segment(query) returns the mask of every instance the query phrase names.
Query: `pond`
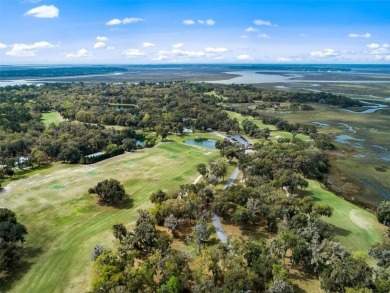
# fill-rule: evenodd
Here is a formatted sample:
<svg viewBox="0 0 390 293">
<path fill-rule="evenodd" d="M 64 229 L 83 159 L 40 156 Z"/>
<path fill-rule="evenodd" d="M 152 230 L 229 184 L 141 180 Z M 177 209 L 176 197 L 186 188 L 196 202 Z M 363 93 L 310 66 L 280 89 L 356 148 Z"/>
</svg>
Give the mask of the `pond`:
<svg viewBox="0 0 390 293">
<path fill-rule="evenodd" d="M 216 140 L 212 139 L 201 138 L 199 139 L 188 139 L 184 141 L 185 144 L 193 146 L 197 146 L 206 148 L 211 149 L 216 149 L 215 144 L 216 144 Z"/>
</svg>

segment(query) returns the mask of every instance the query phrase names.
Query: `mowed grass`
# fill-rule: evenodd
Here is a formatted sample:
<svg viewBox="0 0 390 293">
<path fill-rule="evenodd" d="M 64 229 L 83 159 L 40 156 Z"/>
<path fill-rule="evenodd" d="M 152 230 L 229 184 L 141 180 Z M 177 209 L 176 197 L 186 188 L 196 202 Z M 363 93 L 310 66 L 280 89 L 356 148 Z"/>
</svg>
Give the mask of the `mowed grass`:
<svg viewBox="0 0 390 293">
<path fill-rule="evenodd" d="M 43 113 L 42 115 L 42 119 L 44 124 L 46 128 L 52 123 L 53 123 L 57 125 L 64 120 L 60 113 L 56 111 L 52 111 L 52 112 Z"/>
<path fill-rule="evenodd" d="M 332 225 L 336 234 L 336 239 L 343 245 L 354 251 L 363 251 L 367 252 L 372 245 L 379 242 L 383 242 L 384 238 L 383 237 L 384 228 L 377 220 L 375 215 L 364 209 L 359 207 L 328 191 L 322 188 L 318 181 L 309 180 L 309 186 L 303 192 L 303 194 L 310 195 L 321 204 L 325 204 L 331 206 L 333 209 L 333 214 L 330 218 L 324 217 L 323 219 L 327 222 Z"/>
<path fill-rule="evenodd" d="M 91 165 L 77 165 L 73 166 L 56 164 L 51 168 L 37 171 L 27 177 L 9 183 L 6 192 L 2 194 L 3 204 L 17 213 L 19 221 L 26 225 L 29 233 L 26 240 L 30 257 L 21 274 L 16 277 L 5 290 L 12 292 L 85 292 L 90 289 L 92 266 L 90 255 L 94 246 L 99 243 L 111 247 L 116 246 L 111 230 L 112 224 L 123 223 L 129 228 L 133 225 L 137 215 L 137 209 L 150 207 L 149 195 L 160 188 L 169 193 L 177 190 L 180 184 L 191 183 L 197 176 L 196 165 L 202 162 L 207 163 L 208 159 L 219 157 L 218 151 L 204 150 L 173 141 L 160 144 L 153 148 L 125 154 Z M 109 178 L 115 178 L 122 182 L 131 199 L 118 208 L 98 205 L 95 195 L 89 195 L 87 190 L 98 182 Z"/>
</svg>

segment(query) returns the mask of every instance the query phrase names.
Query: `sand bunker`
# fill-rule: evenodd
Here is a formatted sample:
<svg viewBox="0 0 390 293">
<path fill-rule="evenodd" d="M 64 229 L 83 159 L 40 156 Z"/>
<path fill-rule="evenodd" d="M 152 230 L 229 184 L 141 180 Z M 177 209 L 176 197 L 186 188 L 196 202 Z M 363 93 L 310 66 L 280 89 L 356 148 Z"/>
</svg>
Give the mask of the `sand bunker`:
<svg viewBox="0 0 390 293">
<path fill-rule="evenodd" d="M 366 229 L 371 228 L 371 224 L 360 215 L 358 210 L 351 210 L 349 214 L 351 221 L 358 226 L 364 229 Z"/>
</svg>

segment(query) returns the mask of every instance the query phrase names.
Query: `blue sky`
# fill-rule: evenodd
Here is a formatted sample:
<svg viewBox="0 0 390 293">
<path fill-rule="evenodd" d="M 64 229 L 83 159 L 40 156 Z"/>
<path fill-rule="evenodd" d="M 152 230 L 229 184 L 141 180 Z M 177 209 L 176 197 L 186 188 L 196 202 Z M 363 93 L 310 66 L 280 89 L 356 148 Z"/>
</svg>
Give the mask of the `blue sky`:
<svg viewBox="0 0 390 293">
<path fill-rule="evenodd" d="M 0 64 L 141 64 L 150 63 L 353 63 L 390 63 L 390 1 L 334 1 L 296 1 L 216 0 L 212 1 L 130 0 L 0 0 Z"/>
</svg>

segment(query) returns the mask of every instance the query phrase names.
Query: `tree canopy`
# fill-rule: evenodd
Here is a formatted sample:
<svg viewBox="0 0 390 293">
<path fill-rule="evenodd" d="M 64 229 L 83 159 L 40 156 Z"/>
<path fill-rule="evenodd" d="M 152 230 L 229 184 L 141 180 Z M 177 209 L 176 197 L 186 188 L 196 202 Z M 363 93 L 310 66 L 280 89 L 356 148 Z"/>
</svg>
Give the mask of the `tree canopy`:
<svg viewBox="0 0 390 293">
<path fill-rule="evenodd" d="M 0 280 L 4 276 L 8 274 L 19 262 L 22 257 L 23 251 L 24 236 L 27 234 L 27 230 L 25 226 L 17 222 L 15 213 L 10 210 L 6 208 L 0 208 Z"/>
<path fill-rule="evenodd" d="M 93 193 L 97 194 L 100 203 L 101 202 L 107 204 L 116 204 L 122 201 L 126 195 L 125 190 L 123 186 L 118 180 L 114 179 L 107 179 L 100 182 L 94 187 L 89 189 L 89 193 Z"/>
</svg>

